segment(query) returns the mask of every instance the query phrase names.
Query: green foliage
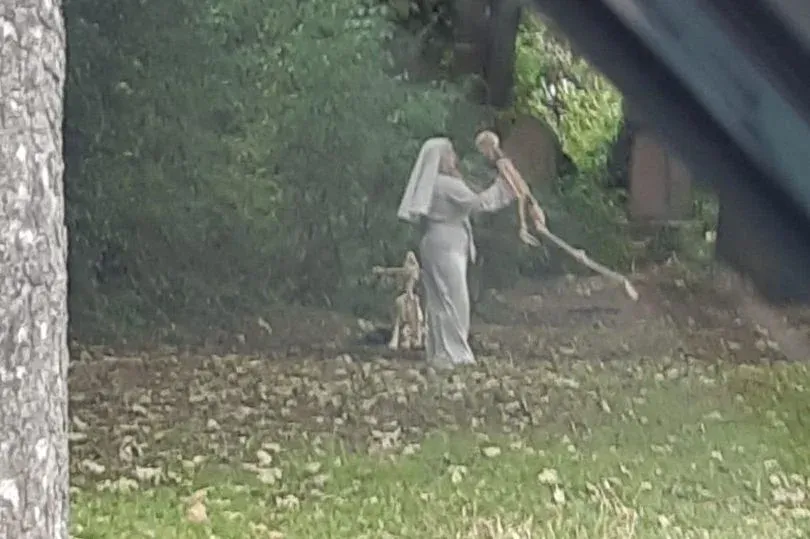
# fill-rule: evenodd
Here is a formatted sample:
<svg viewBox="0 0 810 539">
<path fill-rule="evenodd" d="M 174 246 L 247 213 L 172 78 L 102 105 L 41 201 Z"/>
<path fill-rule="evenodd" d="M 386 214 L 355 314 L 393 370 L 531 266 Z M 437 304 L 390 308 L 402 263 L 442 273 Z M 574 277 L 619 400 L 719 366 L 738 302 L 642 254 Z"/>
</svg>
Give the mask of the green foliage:
<svg viewBox="0 0 810 539">
<path fill-rule="evenodd" d="M 555 36 L 535 17 L 527 17 L 522 26 L 518 39 L 516 66 L 517 106 L 524 111 L 542 118 L 554 129 L 561 141 L 564 150 L 574 162 L 578 169 L 589 174 L 599 173 L 606 165 L 611 145 L 617 136 L 623 119 L 621 94 L 582 58 L 576 55 L 566 43 Z"/>
<path fill-rule="evenodd" d="M 644 256 L 649 260 L 660 261 L 668 260 L 675 252 L 680 263 L 694 270 L 704 268 L 714 259 L 714 247 L 719 209 L 717 198 L 715 194 L 704 189 L 697 188 L 693 193 L 693 219 L 677 226 L 661 226 L 650 236 Z"/>
<path fill-rule="evenodd" d="M 385 73 L 392 63 L 383 46 L 392 34 L 382 6 L 367 6 L 350 0 L 264 3 L 256 0 L 169 0 L 144 7 L 142 2 L 109 3 L 98 0 L 72 0 L 65 5 L 69 39 L 70 66 L 66 96 L 66 140 L 68 223 L 72 236 L 70 259 L 73 330 L 105 329 L 120 333 L 170 325 L 184 319 L 246 312 L 277 299 L 357 307 L 357 289 L 372 264 L 398 262 L 411 239 L 408 228 L 397 223 L 394 208 L 420 140 L 443 130 L 454 94 L 443 89 L 406 85 Z"/>
</svg>

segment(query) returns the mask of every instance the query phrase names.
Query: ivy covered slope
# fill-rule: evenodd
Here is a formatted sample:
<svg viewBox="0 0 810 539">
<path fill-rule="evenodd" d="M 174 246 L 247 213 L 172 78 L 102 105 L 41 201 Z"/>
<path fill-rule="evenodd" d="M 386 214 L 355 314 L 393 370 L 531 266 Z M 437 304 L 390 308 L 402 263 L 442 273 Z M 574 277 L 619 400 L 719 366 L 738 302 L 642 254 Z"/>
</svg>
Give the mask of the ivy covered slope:
<svg viewBox="0 0 810 539">
<path fill-rule="evenodd" d="M 243 317 L 279 300 L 358 308 L 372 299 L 357 290 L 372 264 L 398 262 L 409 243 L 409 229 L 396 222 L 394 207 L 421 139 L 444 130 L 454 93 L 446 88 L 405 84 L 388 74 L 392 62 L 384 49 L 393 32 L 380 8 L 350 0 L 269 3 L 252 0 L 169 0 L 165 2 L 111 4 L 100 0 L 72 0 L 66 4 L 70 61 L 65 124 L 70 252 L 72 330 L 75 336 L 138 335 L 192 321 L 222 323 L 224 316 Z"/>
</svg>

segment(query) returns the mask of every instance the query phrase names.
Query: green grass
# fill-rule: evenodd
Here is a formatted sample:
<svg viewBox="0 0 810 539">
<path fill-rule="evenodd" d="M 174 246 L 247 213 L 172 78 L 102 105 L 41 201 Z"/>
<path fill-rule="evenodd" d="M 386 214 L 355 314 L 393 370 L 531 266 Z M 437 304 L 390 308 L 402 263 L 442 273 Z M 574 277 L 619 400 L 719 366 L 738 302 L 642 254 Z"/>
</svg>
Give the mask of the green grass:
<svg viewBox="0 0 810 539">
<path fill-rule="evenodd" d="M 273 432 L 259 432 L 244 442 L 253 454 L 263 446 L 264 467 L 275 471 L 273 484 L 257 480 L 257 469 L 234 463 L 227 467 L 205 456 L 171 467 L 162 484 L 151 486 L 133 483 L 129 491 L 114 481 L 89 482 L 73 491 L 72 533 L 75 538 L 382 538 L 535 538 L 663 537 L 758 538 L 804 537 L 810 535 L 810 515 L 805 498 L 810 472 L 810 432 L 802 422 L 810 405 L 805 390 L 810 384 L 806 367 L 785 366 L 709 368 L 692 371 L 642 372 L 631 378 L 594 373 L 605 380 L 598 407 L 587 406 L 563 420 L 525 429 L 519 434 L 486 434 L 461 427 L 450 433 L 434 433 L 411 445 L 389 438 L 390 451 L 349 451 L 341 442 L 313 435 L 307 443 L 275 443 Z M 189 496 L 204 488 L 207 521 L 196 524 L 188 519 Z"/>
</svg>

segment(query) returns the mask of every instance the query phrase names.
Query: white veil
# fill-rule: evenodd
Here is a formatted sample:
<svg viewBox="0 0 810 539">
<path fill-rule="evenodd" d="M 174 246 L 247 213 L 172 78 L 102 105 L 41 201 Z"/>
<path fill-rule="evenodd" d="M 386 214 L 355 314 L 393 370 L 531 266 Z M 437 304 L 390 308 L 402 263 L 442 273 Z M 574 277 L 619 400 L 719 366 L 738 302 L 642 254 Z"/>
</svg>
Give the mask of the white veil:
<svg viewBox="0 0 810 539">
<path fill-rule="evenodd" d="M 445 137 L 435 137 L 429 139 L 423 144 L 412 170 L 397 213 L 398 218 L 413 223 L 418 223 L 421 217 L 427 214 L 431 202 L 435 184 L 439 173 L 439 168 L 442 151 L 453 147 L 451 141 Z"/>
</svg>

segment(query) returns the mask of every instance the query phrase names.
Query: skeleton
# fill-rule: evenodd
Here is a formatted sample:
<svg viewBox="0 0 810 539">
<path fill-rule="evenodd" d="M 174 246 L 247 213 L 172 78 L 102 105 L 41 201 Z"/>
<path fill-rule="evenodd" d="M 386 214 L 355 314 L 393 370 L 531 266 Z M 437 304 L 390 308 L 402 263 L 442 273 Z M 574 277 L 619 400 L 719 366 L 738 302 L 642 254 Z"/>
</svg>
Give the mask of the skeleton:
<svg viewBox="0 0 810 539">
<path fill-rule="evenodd" d="M 553 243 L 577 261 L 597 273 L 622 285 L 627 295 L 635 302 L 638 298 L 638 293 L 628 278 L 594 261 L 581 249 L 576 249 L 547 229 L 545 214 L 537 201 L 531 193 L 527 184 L 512 162 L 501 149 L 498 136 L 491 131 L 486 130 L 481 132 L 476 136 L 475 143 L 480 152 L 495 163 L 501 178 L 508 183 L 515 193 L 517 198 L 519 226 L 519 238 L 525 243 L 532 246 L 541 246 L 541 242 L 534 235 L 529 232 L 526 220 L 526 203 L 530 205 L 528 213 L 536 232 Z"/>
<path fill-rule="evenodd" d="M 416 291 L 416 285 L 419 279 L 421 268 L 413 251 L 408 251 L 402 266 L 389 268 L 378 266 L 372 267 L 372 272 L 376 275 L 383 275 L 399 277 L 404 281 L 401 294 L 395 299 L 393 310 L 393 326 L 392 335 L 388 345 L 391 350 L 420 348 L 424 347 L 425 325 L 425 320 L 419 297 Z"/>
<path fill-rule="evenodd" d="M 540 246 L 541 242 L 529 232 L 526 220 L 526 205 L 530 203 L 529 214 L 536 230 L 546 229 L 546 217 L 538 202 L 534 197 L 525 181 L 510 159 L 506 156 L 500 147 L 498 137 L 493 131 L 484 130 L 477 135 L 475 141 L 476 146 L 481 153 L 495 163 L 498 173 L 510 186 L 516 194 L 519 226 L 519 237 L 524 243 L 534 246 Z"/>
</svg>

